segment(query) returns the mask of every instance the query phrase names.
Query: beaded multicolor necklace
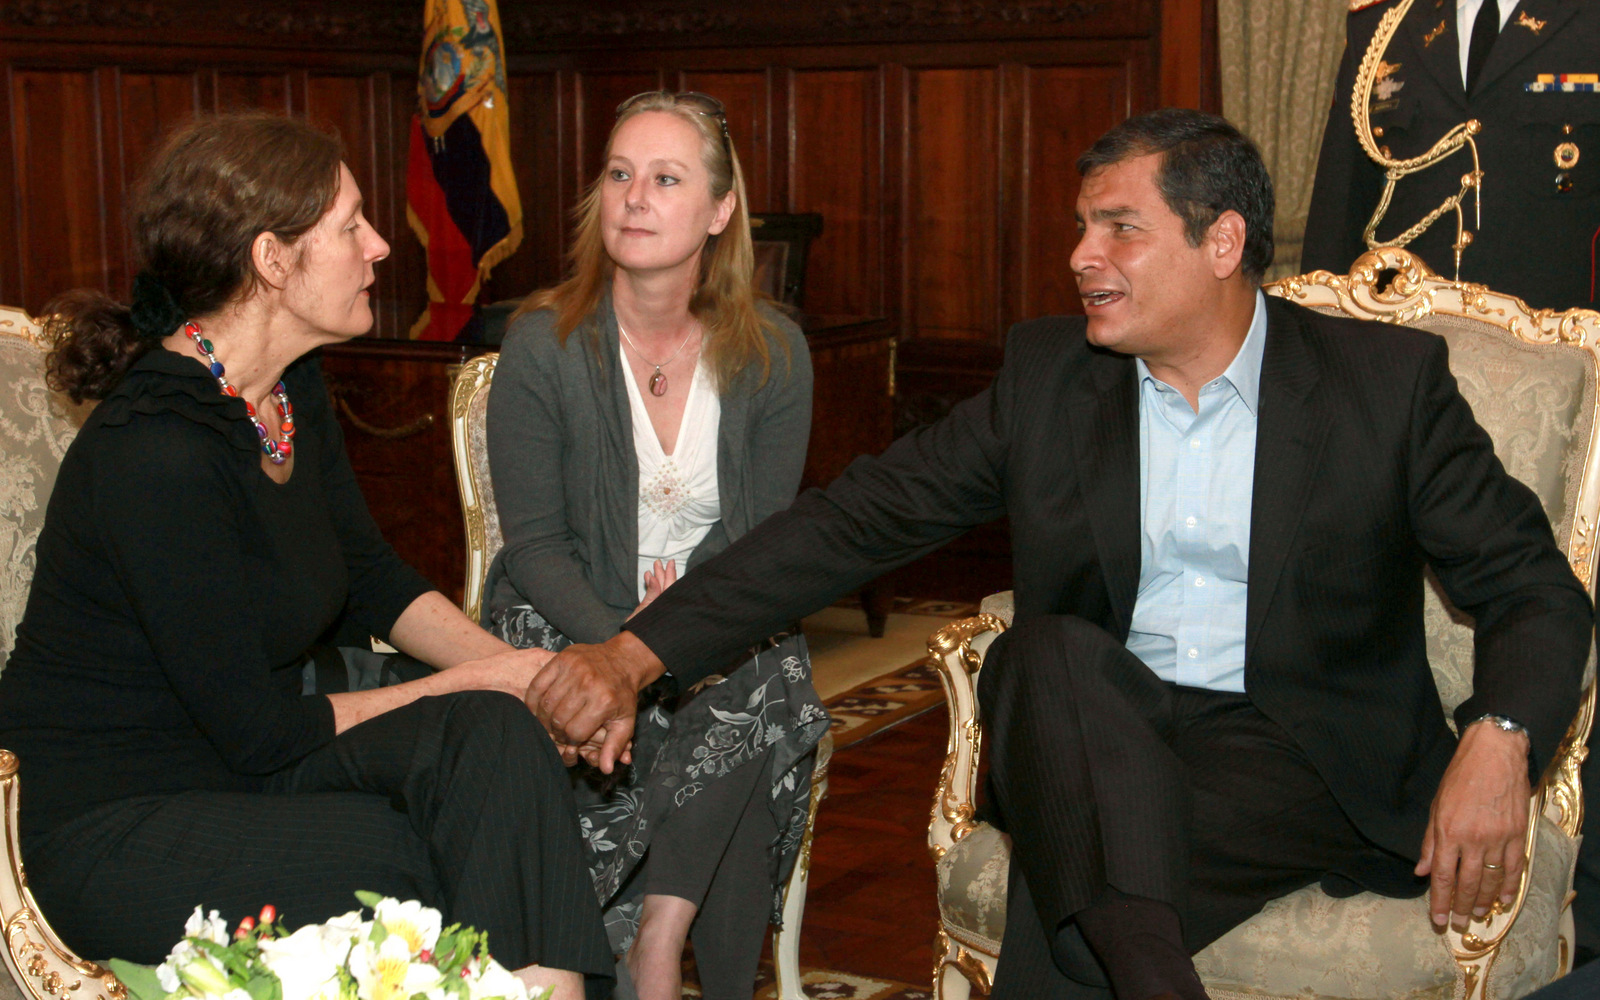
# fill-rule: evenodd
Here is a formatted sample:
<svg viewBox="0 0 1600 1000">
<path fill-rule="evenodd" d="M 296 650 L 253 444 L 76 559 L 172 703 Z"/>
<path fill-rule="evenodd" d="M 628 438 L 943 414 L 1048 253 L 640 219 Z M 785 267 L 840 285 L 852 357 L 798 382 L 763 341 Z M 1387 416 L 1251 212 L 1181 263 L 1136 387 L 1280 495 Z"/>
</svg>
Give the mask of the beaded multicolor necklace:
<svg viewBox="0 0 1600 1000">
<path fill-rule="evenodd" d="M 293 409 L 289 401 L 283 381 L 279 381 L 273 391 L 279 408 L 281 441 L 273 441 L 257 416 L 254 406 L 248 400 L 244 401 L 247 414 L 257 430 L 261 440 L 262 451 L 273 464 L 281 465 L 290 457 L 295 430 L 292 417 Z M 194 344 L 198 353 L 207 360 L 211 373 L 216 379 L 223 393 L 235 397 L 239 396 L 238 389 L 226 379 L 224 366 L 215 358 L 211 342 L 204 338 L 200 327 L 191 320 L 184 325 L 184 332 Z"/>
</svg>

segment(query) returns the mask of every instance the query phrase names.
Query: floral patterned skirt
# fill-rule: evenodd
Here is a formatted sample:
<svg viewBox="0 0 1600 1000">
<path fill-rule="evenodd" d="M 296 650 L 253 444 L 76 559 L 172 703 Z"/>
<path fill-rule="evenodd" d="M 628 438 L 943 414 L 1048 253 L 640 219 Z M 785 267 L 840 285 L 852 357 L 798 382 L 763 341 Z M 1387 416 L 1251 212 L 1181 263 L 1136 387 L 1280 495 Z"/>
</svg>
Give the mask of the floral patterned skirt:
<svg viewBox="0 0 1600 1000">
<path fill-rule="evenodd" d="M 781 923 L 782 890 L 795 862 L 808 816 L 814 750 L 829 726 L 829 717 L 811 683 L 810 661 L 804 637 L 797 629 L 773 636 L 751 648 L 749 658 L 720 680 L 677 695 L 672 684 L 659 681 L 641 692 L 634 736 L 633 764 L 609 777 L 583 765 L 573 769 L 575 790 L 590 869 L 614 951 L 626 951 L 638 929 L 644 884 L 638 874 L 655 830 L 708 785 L 744 766 L 763 769 L 764 798 L 779 833 L 767 850 L 773 897 L 771 921 Z M 491 612 L 491 631 L 514 646 L 559 651 L 572 643 L 532 608 L 524 605 Z"/>
</svg>

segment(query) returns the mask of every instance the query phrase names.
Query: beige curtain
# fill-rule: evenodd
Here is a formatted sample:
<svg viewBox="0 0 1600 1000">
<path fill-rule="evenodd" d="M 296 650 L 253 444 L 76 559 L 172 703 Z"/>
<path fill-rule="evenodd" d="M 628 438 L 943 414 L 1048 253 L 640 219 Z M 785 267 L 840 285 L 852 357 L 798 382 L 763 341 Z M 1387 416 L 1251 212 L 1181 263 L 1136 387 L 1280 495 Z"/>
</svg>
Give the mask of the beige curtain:
<svg viewBox="0 0 1600 1000">
<path fill-rule="evenodd" d="M 1224 114 L 1257 142 L 1274 181 L 1276 198 L 1275 263 L 1267 278 L 1271 279 L 1298 273 L 1305 225 L 1323 130 L 1327 119 L 1343 45 L 1347 0 L 1218 0 L 1219 57 Z"/>
</svg>

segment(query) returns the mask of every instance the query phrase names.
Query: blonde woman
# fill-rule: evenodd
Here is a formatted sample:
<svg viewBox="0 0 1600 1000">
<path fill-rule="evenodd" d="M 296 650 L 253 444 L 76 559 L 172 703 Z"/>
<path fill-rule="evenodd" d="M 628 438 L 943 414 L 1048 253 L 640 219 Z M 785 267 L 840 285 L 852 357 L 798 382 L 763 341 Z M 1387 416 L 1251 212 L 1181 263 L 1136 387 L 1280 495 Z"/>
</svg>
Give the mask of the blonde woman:
<svg viewBox="0 0 1600 1000">
<path fill-rule="evenodd" d="M 506 545 L 490 571 L 488 617 L 493 630 L 514 645 L 550 649 L 605 640 L 677 578 L 792 501 L 803 467 L 810 420 L 811 368 L 802 333 L 756 292 L 744 186 L 720 102 L 704 95 L 648 92 L 623 103 L 607 146 L 605 166 L 579 206 L 568 281 L 529 297 L 505 339 L 488 410 L 488 452 Z M 692 931 L 704 997 L 750 997 L 763 935 L 804 830 L 812 752 L 828 721 L 812 686 L 804 640 L 787 631 L 719 668 L 721 682 L 691 687 L 698 678 L 665 678 L 641 694 L 630 767 L 578 783 L 581 823 L 623 984 L 645 1000 L 679 997 L 681 953 Z"/>
</svg>

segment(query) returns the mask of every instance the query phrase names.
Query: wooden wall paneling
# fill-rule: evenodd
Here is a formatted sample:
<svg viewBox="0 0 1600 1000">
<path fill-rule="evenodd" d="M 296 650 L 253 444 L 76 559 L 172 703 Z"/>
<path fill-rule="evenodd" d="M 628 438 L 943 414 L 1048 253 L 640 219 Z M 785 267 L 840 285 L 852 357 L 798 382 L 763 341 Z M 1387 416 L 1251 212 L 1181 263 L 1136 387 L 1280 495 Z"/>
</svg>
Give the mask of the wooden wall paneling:
<svg viewBox="0 0 1600 1000">
<path fill-rule="evenodd" d="M 581 193 L 600 172 L 605 145 L 615 120 L 616 107 L 623 101 L 642 92 L 665 86 L 665 73 L 658 69 L 646 71 L 578 71 L 575 82 L 576 114 L 574 136 L 578 143 L 575 159 L 578 169 L 575 192 Z"/>
<path fill-rule="evenodd" d="M 307 73 L 305 116 L 314 124 L 337 129 L 345 148 L 346 161 L 366 197 L 373 198 L 377 156 L 375 145 L 377 124 L 372 90 L 366 77 L 331 73 Z"/>
<path fill-rule="evenodd" d="M 1027 279 L 1021 295 L 1023 316 L 1082 312 L 1068 260 L 1077 241 L 1073 211 L 1080 183 L 1073 165 L 1077 157 L 1102 133 L 1130 114 L 1130 66 L 1105 66 L 1031 66 L 1026 71 L 1025 214 L 1017 221 L 1023 232 L 1023 257 Z"/>
<path fill-rule="evenodd" d="M 813 246 L 807 277 L 807 309 L 812 313 L 851 316 L 882 316 L 885 310 L 882 219 L 884 138 L 882 126 L 883 98 L 882 69 L 795 69 L 790 74 L 791 129 L 789 154 L 790 212 L 820 212 L 824 218 L 824 231 Z"/>
<path fill-rule="evenodd" d="M 768 65 L 769 95 L 769 194 L 768 211 L 784 212 L 790 203 L 791 180 L 789 152 L 793 144 L 792 100 L 790 95 L 791 75 L 787 69 L 778 65 Z"/>
<path fill-rule="evenodd" d="M 379 72 L 367 75 L 365 82 L 371 113 L 371 164 L 364 211 L 370 224 L 390 243 L 390 256 L 376 268 L 377 276 L 373 290 L 374 330 L 403 332 L 402 323 L 406 321 L 401 314 L 399 270 L 385 265 L 394 258 L 396 241 L 410 235 L 405 213 L 406 203 L 405 176 L 394 169 L 396 163 L 405 163 L 409 139 L 406 129 L 398 124 L 395 107 L 395 74 Z M 412 290 L 417 286 L 414 276 L 405 282 Z M 407 100 L 406 109 L 414 103 Z"/>
<path fill-rule="evenodd" d="M 0 63 L 0 176 L 0 264 L 0 304 L 20 306 L 24 304 L 21 262 L 27 250 L 26 234 L 19 221 L 24 196 L 16 174 L 17 152 L 20 142 L 20 124 L 13 110 L 14 83 L 12 65 L 7 61 Z"/>
<path fill-rule="evenodd" d="M 893 402 L 891 394 L 893 351 L 888 333 L 891 323 L 879 321 L 815 333 L 807 337 L 813 368 L 813 399 L 812 432 L 801 487 L 824 486 L 835 479 L 858 455 L 879 453 L 892 440 Z"/>
<path fill-rule="evenodd" d="M 378 267 L 376 303 L 380 308 L 374 336 L 405 338 L 427 304 L 426 265 L 423 247 L 411 228 L 406 214 L 406 191 L 412 119 L 417 106 L 417 84 L 414 75 L 396 72 L 387 77 L 388 99 L 382 104 L 388 120 L 389 156 L 385 165 L 390 189 L 394 192 L 394 203 L 385 210 L 381 233 L 391 245 L 390 257 Z"/>
<path fill-rule="evenodd" d="M 888 61 L 881 69 L 879 82 L 881 118 L 878 130 L 881 137 L 879 158 L 882 174 L 879 185 L 880 199 L 876 219 L 879 243 L 884 248 L 878 273 L 882 276 L 883 288 L 875 314 L 889 317 L 893 322 L 897 339 L 904 338 L 904 305 L 908 292 L 906 263 L 911 252 L 908 235 L 912 218 L 909 195 L 912 174 L 908 168 L 911 145 L 911 123 L 910 114 L 912 79 L 904 59 Z"/>
<path fill-rule="evenodd" d="M 1165 0 L 1162 4 L 1160 33 L 1161 106 L 1193 108 L 1220 113 L 1221 107 L 1219 68 L 1217 57 L 1217 0 Z"/>
<path fill-rule="evenodd" d="M 107 116 L 106 140 L 111 141 L 114 135 L 119 146 L 108 150 L 108 161 L 115 165 L 107 173 L 112 186 L 135 184 L 149 157 L 169 132 L 201 111 L 212 108 L 213 74 L 196 72 L 146 72 L 111 69 L 104 74 L 108 80 L 115 80 L 114 101 L 105 104 L 116 112 Z"/>
<path fill-rule="evenodd" d="M 74 287 L 107 287 L 107 251 L 102 157 L 99 141 L 99 89 L 96 70 L 20 69 L 11 75 L 16 186 L 21 196 L 18 226 L 21 271 L 19 293 L 20 305 L 34 313 L 53 295 Z"/>
<path fill-rule="evenodd" d="M 289 74 L 285 72 L 271 72 L 255 73 L 229 72 L 216 69 L 210 73 L 212 93 L 210 108 L 220 112 L 256 110 L 266 110 L 284 113 L 292 111 L 290 96 Z"/>
<path fill-rule="evenodd" d="M 909 299 L 905 313 L 905 338 L 993 341 L 999 324 L 1000 86 L 999 67 L 911 68 L 906 172 L 908 177 L 906 282 Z"/>
<path fill-rule="evenodd" d="M 756 212 L 776 211 L 771 199 L 771 181 L 772 165 L 770 72 L 764 69 L 745 71 L 680 71 L 672 85 L 681 90 L 701 92 L 718 98 L 725 106 L 730 138 L 739 157 L 750 202 L 749 210 Z"/>
<path fill-rule="evenodd" d="M 1027 67 L 1017 63 L 1005 63 L 1000 68 L 1000 98 L 998 150 L 1001 224 L 996 247 L 999 263 L 997 286 L 998 321 L 994 343 L 1003 343 L 1005 332 L 1013 324 L 1026 317 L 1024 312 L 1029 263 L 1022 224 L 1029 212 L 1026 151 Z"/>
<path fill-rule="evenodd" d="M 127 119 L 142 117 L 140 113 L 159 114 L 155 107 L 145 108 L 143 98 L 156 98 L 149 103 L 160 106 L 160 98 L 145 91 L 139 79 L 126 81 L 118 66 L 102 68 L 94 77 L 97 88 L 97 142 L 101 161 L 100 186 L 104 231 L 104 288 L 115 298 L 125 301 L 132 283 L 132 240 L 126 215 L 133 177 L 126 174 L 128 151 L 123 138 Z M 177 81 L 184 92 L 178 101 L 192 112 L 197 98 L 197 81 L 192 73 Z M 124 83 L 132 83 L 136 107 L 131 113 L 125 102 Z M 156 89 L 172 82 L 169 74 L 158 74 L 154 81 Z M 134 155 L 142 160 L 142 150 Z M 146 74 L 133 74 L 147 79 Z"/>
</svg>

